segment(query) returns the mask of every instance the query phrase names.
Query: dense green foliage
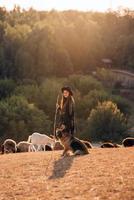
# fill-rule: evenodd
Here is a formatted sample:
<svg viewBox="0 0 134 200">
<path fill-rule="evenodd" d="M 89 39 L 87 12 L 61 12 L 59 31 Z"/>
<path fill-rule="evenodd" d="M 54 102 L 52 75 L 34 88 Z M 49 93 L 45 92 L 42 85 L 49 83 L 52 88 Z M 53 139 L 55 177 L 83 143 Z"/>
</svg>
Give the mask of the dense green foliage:
<svg viewBox="0 0 134 200">
<path fill-rule="evenodd" d="M 110 101 L 104 101 L 103 103 L 99 103 L 97 107 L 91 111 L 88 121 L 88 126 L 87 130 L 89 138 L 90 138 L 97 141 L 97 140 L 102 141 L 116 141 L 122 139 L 126 136 L 127 136 L 127 126 L 126 119 L 124 116 L 117 107 L 116 104 L 115 104 Z"/>
<path fill-rule="evenodd" d="M 69 85 L 73 88 L 76 103 L 75 114 L 76 136 L 83 138 L 103 139 L 103 136 L 99 138 L 95 131 L 91 135 L 89 124 L 88 118 L 90 113 L 98 112 L 98 110 L 94 111 L 99 102 L 103 104 L 104 101 L 113 101 L 116 111 L 123 113 L 127 120 L 132 119 L 132 103 L 118 95 L 113 93 L 115 86 L 112 75 L 109 71 L 99 69 L 105 65 L 102 61 L 103 58 L 108 58 L 112 60 L 112 66 L 122 69 L 129 69 L 133 70 L 134 64 L 134 22 L 133 13 L 127 10 L 123 10 L 116 12 L 99 13 L 70 11 L 59 12 L 55 11 L 47 12 L 38 12 L 32 9 L 28 11 L 15 7 L 13 11 L 8 12 L 4 8 L 0 8 L 0 138 L 3 139 L 9 137 L 19 140 L 23 140 L 27 139 L 28 135 L 35 131 L 43 133 L 53 133 L 53 128 L 56 100 L 62 86 Z M 118 138 L 124 133 L 120 131 L 125 125 L 119 123 L 115 130 Z M 104 137 L 111 138 L 111 131 L 104 132 Z M 99 123 L 97 118 L 93 117 L 92 124 Z M 92 76 L 94 71 L 97 72 L 96 76 Z M 112 112 L 108 118 L 113 117 Z M 112 139 L 117 139 L 114 135 Z"/>
<path fill-rule="evenodd" d="M 116 110 L 119 109 L 118 112 L 124 113 L 124 116 L 131 116 L 131 106 L 130 102 L 120 96 L 114 95 L 109 92 L 103 87 L 101 83 L 94 78 L 90 76 L 78 75 L 72 75 L 67 78 L 51 78 L 47 79 L 40 84 L 34 83 L 29 84 L 17 85 L 10 95 L 10 97 L 3 98 L 0 102 L 0 120 L 1 118 L 0 128 L 1 138 L 9 137 L 13 138 L 17 140 L 23 139 L 27 139 L 28 135 L 35 131 L 38 132 L 52 134 L 53 132 L 53 127 L 55 111 L 55 107 L 57 99 L 58 94 L 62 94 L 60 90 L 62 86 L 67 84 L 72 86 L 74 93 L 75 100 L 76 104 L 75 109 L 75 121 L 76 133 L 75 133 L 78 137 L 92 139 L 97 139 L 97 134 L 91 131 L 86 131 L 90 129 L 88 118 L 90 113 L 93 113 L 94 108 L 98 105 L 98 102 L 102 102 L 110 100 L 114 102 L 114 106 L 117 105 Z M 117 138 L 112 138 L 115 139 L 120 138 L 121 132 L 117 131 L 121 124 L 117 122 L 115 125 L 116 134 Z M 96 124 L 96 129 L 98 124 L 96 123 L 101 123 L 102 118 L 100 114 L 100 118 L 93 118 L 91 123 Z M 106 138 L 111 138 L 109 132 L 105 132 L 104 137 L 108 134 Z M 108 117 L 112 120 L 112 113 Z M 126 121 L 124 125 L 126 128 Z M 102 125 L 106 124 L 104 122 Z M 116 127 L 117 123 L 119 125 Z M 100 120 L 100 122 L 96 120 Z M 92 133 L 94 136 L 93 138 Z M 10 84 L 9 87 L 10 90 Z"/>
<path fill-rule="evenodd" d="M 101 60 L 104 58 L 108 58 L 112 60 L 112 65 L 115 67 L 133 69 L 134 63 L 134 56 L 133 58 L 134 50 L 134 23 L 133 12 L 126 10 L 121 10 L 117 12 L 98 13 L 88 12 L 67 11 L 61 12 L 54 11 L 48 12 L 38 12 L 31 9 L 28 11 L 22 10 L 16 6 L 13 11 L 8 12 L 3 8 L 0 9 L 0 77 L 5 78 L 10 77 L 16 79 L 33 79 L 39 81 L 45 78 L 43 76 L 50 76 L 54 75 L 59 76 L 65 76 L 74 73 L 89 73 L 97 67 L 101 67 L 103 64 Z"/>
<path fill-rule="evenodd" d="M 0 82 L 0 99 L 2 99 L 10 96 L 13 92 L 16 86 L 15 82 L 11 79 L 1 79 Z"/>
<path fill-rule="evenodd" d="M 44 113 L 44 112 L 40 110 L 32 104 L 28 103 L 26 99 L 24 97 L 14 96 L 13 96 L 8 99 L 8 100 L 0 102 L 0 120 L 1 118 L 0 128 L 1 136 L 14 138 L 16 140 L 23 140 L 28 138 L 29 133 L 40 131 L 38 132 L 48 133 L 49 129 L 50 131 L 51 122 L 48 118 Z"/>
</svg>

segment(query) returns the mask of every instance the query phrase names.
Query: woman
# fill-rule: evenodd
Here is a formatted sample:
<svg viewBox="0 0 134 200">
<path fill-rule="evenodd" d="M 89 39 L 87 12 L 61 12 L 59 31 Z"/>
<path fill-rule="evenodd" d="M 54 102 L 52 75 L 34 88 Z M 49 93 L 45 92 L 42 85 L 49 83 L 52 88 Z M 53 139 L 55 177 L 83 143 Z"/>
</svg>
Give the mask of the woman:
<svg viewBox="0 0 134 200">
<path fill-rule="evenodd" d="M 60 104 L 57 105 L 58 111 L 58 117 L 57 115 L 58 119 L 57 128 L 62 128 L 60 127 L 64 125 L 66 130 L 73 135 L 74 133 L 74 102 L 73 93 L 70 87 L 64 87 L 61 89 L 62 95 L 62 96 Z"/>
</svg>

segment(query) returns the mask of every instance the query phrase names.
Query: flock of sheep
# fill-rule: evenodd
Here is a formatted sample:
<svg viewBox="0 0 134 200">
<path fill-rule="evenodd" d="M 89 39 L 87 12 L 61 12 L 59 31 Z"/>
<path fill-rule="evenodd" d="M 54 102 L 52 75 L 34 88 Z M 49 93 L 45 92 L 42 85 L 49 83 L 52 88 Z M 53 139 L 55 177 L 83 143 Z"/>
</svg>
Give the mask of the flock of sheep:
<svg viewBox="0 0 134 200">
<path fill-rule="evenodd" d="M 14 140 L 10 139 L 6 139 L 2 145 L 1 147 L 2 153 L 2 154 L 7 153 L 27 152 L 45 151 L 58 150 L 63 150 L 63 146 L 57 141 L 52 137 L 50 137 L 44 134 L 41 134 L 36 132 L 29 136 L 27 141 L 22 141 L 17 144 Z M 115 144 L 107 142 L 100 145 L 102 146 L 99 147 L 103 148 L 124 147 L 129 147 L 134 146 L 134 138 L 132 137 L 127 137 L 129 138 L 125 138 L 122 142 L 122 145 Z M 82 140 L 88 148 L 92 148 L 92 146 L 90 142 Z"/>
<path fill-rule="evenodd" d="M 22 141 L 17 144 L 14 140 L 10 139 L 6 139 L 4 142 L 1 147 L 2 153 L 2 154 L 7 153 L 27 152 L 45 151 L 52 150 L 59 150 L 63 149 L 63 148 L 58 141 L 56 143 L 54 139 L 44 134 L 36 133 L 36 132 L 29 136 L 27 141 Z"/>
</svg>

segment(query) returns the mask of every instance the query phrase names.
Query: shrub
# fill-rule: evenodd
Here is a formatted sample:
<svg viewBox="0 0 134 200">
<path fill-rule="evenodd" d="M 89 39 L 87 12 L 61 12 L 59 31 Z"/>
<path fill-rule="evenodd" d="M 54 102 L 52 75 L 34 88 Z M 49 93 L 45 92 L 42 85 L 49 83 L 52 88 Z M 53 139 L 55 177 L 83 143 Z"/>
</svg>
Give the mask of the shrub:
<svg viewBox="0 0 134 200">
<path fill-rule="evenodd" d="M 101 103 L 98 103 L 98 106 L 94 109 L 92 109 L 92 110 L 89 117 L 88 122 L 87 136 L 92 139 L 98 141 L 96 140 L 108 141 L 108 140 L 112 141 L 116 141 L 121 139 L 124 137 L 125 137 L 127 129 L 127 124 L 126 119 L 124 116 L 117 107 L 117 105 L 110 101 L 105 101 Z"/>
<path fill-rule="evenodd" d="M 76 113 L 79 118 L 87 119 L 89 115 L 89 112 L 94 108 L 97 106 L 98 102 L 100 102 L 104 101 L 108 99 L 108 93 L 103 90 L 91 90 L 88 94 L 84 96 L 78 95 L 78 91 L 75 95 L 76 103 Z"/>
<path fill-rule="evenodd" d="M 0 82 L 0 99 L 8 97 L 12 94 L 14 90 L 16 85 L 15 86 L 15 82 L 11 79 L 1 79 Z"/>
<path fill-rule="evenodd" d="M 81 75 L 71 75 L 68 80 L 69 85 L 73 86 L 71 87 L 78 90 L 80 90 L 78 91 L 82 94 L 80 95 L 87 95 L 90 91 L 95 89 L 98 90 L 102 89 L 102 84 L 94 78 L 93 77 L 88 75 L 89 76 Z"/>
<path fill-rule="evenodd" d="M 31 134 L 34 132 L 38 132 L 45 133 L 50 132 L 51 127 L 52 123 L 51 122 L 43 111 L 34 106 L 34 104 L 29 104 L 27 100 L 23 97 L 19 96 L 12 96 L 12 97 L 8 99 L 5 101 L 1 101 L 0 104 L 0 117 L 1 121 L 0 128 L 1 136 L 4 138 L 12 138 L 16 140 L 26 140 L 29 134 Z"/>
<path fill-rule="evenodd" d="M 132 108 L 130 102 L 126 99 L 120 96 L 116 95 L 112 95 L 110 98 L 112 101 L 113 102 L 117 104 L 118 110 L 119 108 L 121 112 L 125 115 L 130 115 L 132 112 Z"/>
<path fill-rule="evenodd" d="M 27 102 L 33 103 L 40 109 L 44 111 L 53 121 L 54 117 L 56 103 L 56 100 L 59 93 L 61 94 L 61 88 L 64 84 L 64 79 L 60 78 L 60 79 L 53 78 L 49 78 L 42 82 L 39 86 L 36 84 L 20 86 L 16 88 L 15 93 L 16 95 L 23 96 L 29 101 Z"/>
<path fill-rule="evenodd" d="M 58 95 L 62 94 L 61 93 L 61 89 L 64 83 L 63 84 L 64 78 L 63 80 L 61 79 L 56 79 L 52 78 L 50 79 L 45 79 L 47 80 L 43 82 L 39 88 L 40 92 L 40 95 L 38 97 L 38 107 L 45 111 L 45 113 L 51 117 L 51 119 L 54 119 L 55 108 Z"/>
<path fill-rule="evenodd" d="M 22 96 L 26 98 L 28 101 L 28 102 L 38 104 L 38 100 L 39 98 L 40 92 L 39 88 L 37 84 L 27 84 L 29 85 L 24 85 L 16 87 L 14 94 L 18 96 Z"/>
</svg>

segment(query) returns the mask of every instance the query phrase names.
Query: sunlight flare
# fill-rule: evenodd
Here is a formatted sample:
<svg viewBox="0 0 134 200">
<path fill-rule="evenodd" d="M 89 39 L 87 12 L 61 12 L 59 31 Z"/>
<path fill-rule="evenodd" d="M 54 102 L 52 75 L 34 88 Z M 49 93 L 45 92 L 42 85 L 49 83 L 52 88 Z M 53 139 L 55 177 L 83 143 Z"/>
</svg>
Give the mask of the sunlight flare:
<svg viewBox="0 0 134 200">
<path fill-rule="evenodd" d="M 4 6 L 9 10 L 13 9 L 14 5 L 18 5 L 22 8 L 28 9 L 31 7 L 32 7 L 37 10 L 50 10 L 54 9 L 59 10 L 67 10 L 71 9 L 76 10 L 81 10 L 86 11 L 88 10 L 99 11 L 103 12 L 109 9 L 113 9 L 113 10 L 117 9 L 121 6 L 123 7 L 127 7 L 131 9 L 134 9 L 134 1 L 132 0 L 72 0 L 74 1 L 70 0 L 1 0 L 0 2 L 0 6 Z"/>
</svg>

